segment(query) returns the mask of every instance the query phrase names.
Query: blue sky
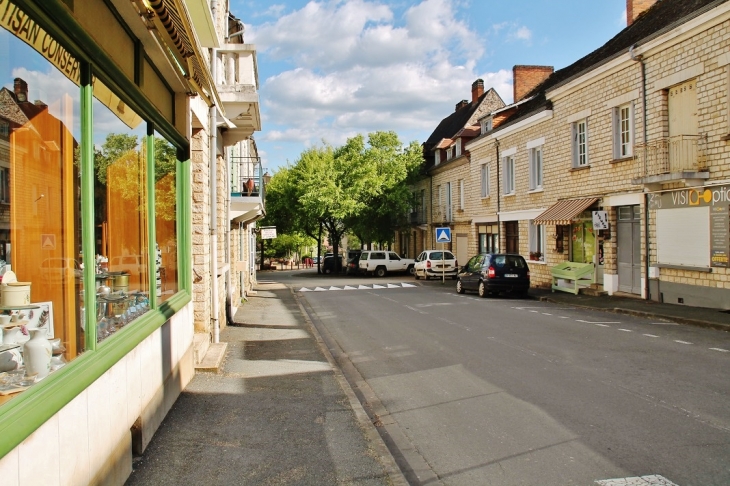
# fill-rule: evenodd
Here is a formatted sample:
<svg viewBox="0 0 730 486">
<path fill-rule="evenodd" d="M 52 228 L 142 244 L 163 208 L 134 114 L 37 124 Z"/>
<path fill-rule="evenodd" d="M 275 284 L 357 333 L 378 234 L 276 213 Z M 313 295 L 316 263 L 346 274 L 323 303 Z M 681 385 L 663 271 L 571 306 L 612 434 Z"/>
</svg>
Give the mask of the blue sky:
<svg viewBox="0 0 730 486">
<path fill-rule="evenodd" d="M 337 147 L 350 137 L 379 130 L 394 130 L 405 144 L 415 140 L 422 143 L 441 120 L 449 114 L 460 99 L 470 99 L 471 84 L 478 78 L 484 79 L 486 88 L 494 87 L 507 104 L 512 101 L 511 75 L 514 64 L 547 65 L 561 69 L 600 46 L 625 27 L 626 0 L 510 0 L 506 1 L 486 0 L 325 0 L 272 2 L 260 0 L 230 0 L 230 11 L 245 24 L 245 42 L 257 45 L 262 131 L 254 134 L 264 165 L 272 172 L 288 163 L 295 163 L 302 151 L 324 141 Z"/>
</svg>

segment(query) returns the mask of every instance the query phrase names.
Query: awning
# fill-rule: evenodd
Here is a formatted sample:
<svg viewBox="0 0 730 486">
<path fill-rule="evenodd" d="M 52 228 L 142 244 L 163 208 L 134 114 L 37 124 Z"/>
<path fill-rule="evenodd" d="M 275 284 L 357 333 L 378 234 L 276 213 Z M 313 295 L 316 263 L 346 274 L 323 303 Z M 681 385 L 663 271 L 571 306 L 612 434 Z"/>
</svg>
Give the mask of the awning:
<svg viewBox="0 0 730 486">
<path fill-rule="evenodd" d="M 584 199 L 562 200 L 557 202 L 533 220 L 533 224 L 542 224 L 569 225 L 575 217 L 596 202 L 599 198 L 582 198 Z"/>
</svg>

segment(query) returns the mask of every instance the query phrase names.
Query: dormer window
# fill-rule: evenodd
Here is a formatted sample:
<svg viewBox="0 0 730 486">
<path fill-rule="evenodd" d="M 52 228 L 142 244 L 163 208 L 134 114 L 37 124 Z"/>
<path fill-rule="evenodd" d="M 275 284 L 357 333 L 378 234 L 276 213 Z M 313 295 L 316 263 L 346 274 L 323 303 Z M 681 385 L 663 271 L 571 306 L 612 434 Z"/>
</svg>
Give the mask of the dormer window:
<svg viewBox="0 0 730 486">
<path fill-rule="evenodd" d="M 437 149 L 437 150 L 434 151 L 434 157 L 435 165 L 438 165 L 440 162 L 441 155 L 441 151 Z"/>
<path fill-rule="evenodd" d="M 453 149 L 454 149 L 453 145 L 451 146 L 450 146 L 446 149 L 447 155 L 447 160 L 449 160 L 453 158 Z"/>
<path fill-rule="evenodd" d="M 484 134 L 492 130 L 493 126 L 491 117 L 484 119 L 481 122 L 481 134 Z"/>
<path fill-rule="evenodd" d="M 462 139 L 458 138 L 457 139 L 454 146 L 455 148 L 455 157 L 459 157 L 461 154 L 461 140 Z"/>
</svg>

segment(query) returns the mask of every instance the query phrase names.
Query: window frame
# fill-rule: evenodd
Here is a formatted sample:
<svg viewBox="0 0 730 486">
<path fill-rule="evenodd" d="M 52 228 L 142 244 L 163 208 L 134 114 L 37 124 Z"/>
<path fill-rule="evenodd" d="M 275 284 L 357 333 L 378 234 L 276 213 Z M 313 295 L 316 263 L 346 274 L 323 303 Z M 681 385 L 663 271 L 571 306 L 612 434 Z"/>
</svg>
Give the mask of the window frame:
<svg viewBox="0 0 730 486">
<path fill-rule="evenodd" d="M 581 168 L 589 166 L 588 141 L 588 118 L 586 117 L 572 123 L 572 162 L 573 168 Z M 579 140 L 582 135 L 583 139 Z"/>
<path fill-rule="evenodd" d="M 463 179 L 459 179 L 458 181 L 459 193 L 459 210 L 463 211 L 464 209 L 465 211 L 465 184 Z"/>
<path fill-rule="evenodd" d="M 535 224 L 533 220 L 530 220 L 528 228 L 529 256 L 530 261 L 541 262 L 545 262 L 546 244 L 545 229 L 545 225 Z"/>
<path fill-rule="evenodd" d="M 529 149 L 529 167 L 530 171 L 529 176 L 529 189 L 533 191 L 543 190 L 543 171 L 544 167 L 543 158 L 543 145 L 539 145 Z"/>
<path fill-rule="evenodd" d="M 516 180 L 515 155 L 513 154 L 504 156 L 502 159 L 503 163 L 503 175 L 504 191 L 504 195 L 512 195 L 516 194 Z"/>
<path fill-rule="evenodd" d="M 481 198 L 485 198 L 490 197 L 490 164 L 482 164 L 480 168 L 480 192 Z"/>
<path fill-rule="evenodd" d="M 613 158 L 616 160 L 633 157 L 634 153 L 634 145 L 635 141 L 634 128 L 634 109 L 633 102 L 630 102 L 614 107 L 612 119 L 613 123 Z M 623 140 L 625 135 L 628 140 Z M 624 111 L 627 116 L 624 119 Z"/>
</svg>

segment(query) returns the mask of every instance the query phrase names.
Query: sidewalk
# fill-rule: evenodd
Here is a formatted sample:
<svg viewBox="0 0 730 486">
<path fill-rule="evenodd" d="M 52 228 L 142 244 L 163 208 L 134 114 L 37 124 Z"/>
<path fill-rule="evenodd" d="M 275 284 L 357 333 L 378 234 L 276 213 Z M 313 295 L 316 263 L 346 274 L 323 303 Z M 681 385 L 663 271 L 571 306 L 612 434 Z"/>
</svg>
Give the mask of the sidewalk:
<svg viewBox="0 0 730 486">
<path fill-rule="evenodd" d="M 534 299 L 574 306 L 598 309 L 613 312 L 645 317 L 655 319 L 666 319 L 677 323 L 721 330 L 730 331 L 730 312 L 717 309 L 695 307 L 649 301 L 639 298 L 624 296 L 594 296 L 581 294 L 577 295 L 559 291 L 553 292 L 549 289 L 538 289 L 532 288 L 529 293 Z"/>
<path fill-rule="evenodd" d="M 219 373 L 198 373 L 173 406 L 142 457 L 136 460 L 128 485 L 174 485 L 207 484 L 213 485 L 276 484 L 321 485 L 330 484 L 403 485 L 407 484 L 379 435 L 331 357 L 291 291 L 282 284 L 262 284 L 256 287 L 257 294 L 239 309 L 234 319 L 237 325 L 221 331 L 221 341 L 229 342 L 226 357 Z"/>
</svg>

